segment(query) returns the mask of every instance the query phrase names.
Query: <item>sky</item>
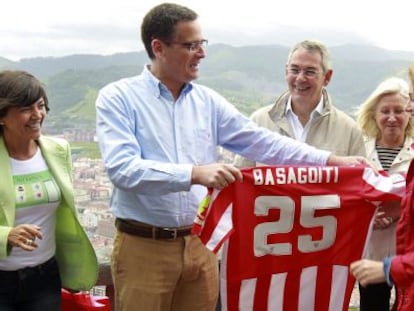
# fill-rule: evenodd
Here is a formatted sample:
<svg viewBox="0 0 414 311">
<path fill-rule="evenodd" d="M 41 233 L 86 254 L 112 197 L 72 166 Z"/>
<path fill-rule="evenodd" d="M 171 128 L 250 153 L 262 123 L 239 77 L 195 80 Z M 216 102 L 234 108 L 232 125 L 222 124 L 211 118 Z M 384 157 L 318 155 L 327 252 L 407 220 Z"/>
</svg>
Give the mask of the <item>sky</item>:
<svg viewBox="0 0 414 311">
<path fill-rule="evenodd" d="M 298 33 L 324 41 L 316 36 L 325 31 L 334 32 L 332 44 L 364 42 L 392 50 L 414 51 L 414 35 L 410 33 L 414 23 L 414 0 L 375 1 L 359 0 L 338 1 L 334 0 L 248 0 L 177 0 L 176 3 L 188 6 L 199 14 L 203 32 L 210 44 L 223 43 L 234 45 L 259 44 L 277 44 L 290 45 L 288 38 Z M 95 54 L 108 55 L 120 52 L 139 51 L 143 49 L 139 29 L 143 16 L 154 6 L 163 2 L 158 0 L 38 0 L 34 1 L 22 0 L 7 0 L 2 5 L 0 11 L 0 56 L 15 61 L 25 58 L 44 56 L 64 56 L 76 54 Z M 284 35 L 286 39 L 280 39 L 279 35 Z"/>
</svg>

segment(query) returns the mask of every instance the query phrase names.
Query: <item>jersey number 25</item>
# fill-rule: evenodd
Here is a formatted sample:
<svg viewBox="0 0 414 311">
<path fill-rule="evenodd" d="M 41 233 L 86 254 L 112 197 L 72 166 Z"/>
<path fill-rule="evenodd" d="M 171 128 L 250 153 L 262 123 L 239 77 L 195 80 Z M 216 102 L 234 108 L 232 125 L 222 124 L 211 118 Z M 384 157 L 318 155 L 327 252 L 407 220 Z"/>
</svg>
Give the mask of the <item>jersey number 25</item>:
<svg viewBox="0 0 414 311">
<path fill-rule="evenodd" d="M 294 228 L 295 204 L 294 200 L 288 196 L 261 196 L 256 198 L 254 210 L 256 216 L 264 216 L 268 215 L 270 209 L 280 209 L 280 216 L 278 221 L 261 223 L 254 228 L 254 252 L 255 256 L 260 257 L 268 254 L 278 256 L 292 254 L 292 242 L 268 244 L 267 237 L 274 234 L 291 232 Z M 334 244 L 336 238 L 337 220 L 333 215 L 318 216 L 314 215 L 317 210 L 336 209 L 340 208 L 340 199 L 338 195 L 316 195 L 314 196 L 302 196 L 301 201 L 299 222 L 302 227 L 307 228 L 314 228 L 318 227 L 322 228 L 322 238 L 319 240 L 313 240 L 310 234 L 299 235 L 297 241 L 298 251 L 305 253 L 309 253 L 323 250 L 328 248 Z"/>
</svg>

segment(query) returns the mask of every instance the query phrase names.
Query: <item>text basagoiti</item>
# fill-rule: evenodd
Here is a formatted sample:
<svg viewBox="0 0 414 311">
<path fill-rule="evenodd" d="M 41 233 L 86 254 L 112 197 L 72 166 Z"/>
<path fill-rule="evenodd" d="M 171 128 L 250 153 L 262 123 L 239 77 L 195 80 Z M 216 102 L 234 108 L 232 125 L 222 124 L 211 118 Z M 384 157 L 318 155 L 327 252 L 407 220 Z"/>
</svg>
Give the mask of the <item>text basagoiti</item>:
<svg viewBox="0 0 414 311">
<path fill-rule="evenodd" d="M 310 184 L 333 183 L 338 183 L 339 175 L 338 167 L 276 167 L 274 168 L 258 168 L 252 170 L 255 185 L 264 185 L 287 184 Z"/>
</svg>

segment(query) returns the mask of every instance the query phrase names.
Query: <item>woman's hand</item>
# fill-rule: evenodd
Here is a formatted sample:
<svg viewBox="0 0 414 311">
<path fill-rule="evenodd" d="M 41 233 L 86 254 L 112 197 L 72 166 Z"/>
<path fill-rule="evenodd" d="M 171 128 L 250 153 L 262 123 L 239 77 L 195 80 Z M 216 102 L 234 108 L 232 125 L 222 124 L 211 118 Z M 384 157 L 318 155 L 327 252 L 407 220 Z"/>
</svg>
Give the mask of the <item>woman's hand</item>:
<svg viewBox="0 0 414 311">
<path fill-rule="evenodd" d="M 27 251 L 31 251 L 37 248 L 39 246 L 36 242 L 36 238 L 42 239 L 42 235 L 39 226 L 30 224 L 22 224 L 15 227 L 9 232 L 8 239 L 8 244 L 14 247 L 19 247 Z"/>
<path fill-rule="evenodd" d="M 384 270 L 384 266 L 383 262 L 365 259 L 364 259 L 353 262 L 350 266 L 350 271 L 351 273 L 363 287 L 364 287 L 370 284 L 374 284 L 381 283 L 386 281 Z"/>
<path fill-rule="evenodd" d="M 379 209 L 377 211 L 374 221 L 374 229 L 384 229 L 389 227 L 393 223 L 398 221 L 400 214 L 401 210 L 399 201 L 390 201 L 388 202 L 383 202 Z"/>
</svg>

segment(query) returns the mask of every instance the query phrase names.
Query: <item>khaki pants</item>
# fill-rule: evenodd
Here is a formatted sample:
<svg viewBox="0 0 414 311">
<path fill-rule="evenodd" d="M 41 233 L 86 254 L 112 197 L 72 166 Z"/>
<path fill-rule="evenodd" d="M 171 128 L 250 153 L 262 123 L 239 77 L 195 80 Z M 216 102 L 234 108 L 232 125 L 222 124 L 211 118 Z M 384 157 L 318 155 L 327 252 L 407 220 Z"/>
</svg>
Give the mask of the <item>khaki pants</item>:
<svg viewBox="0 0 414 311">
<path fill-rule="evenodd" d="M 211 311 L 215 310 L 218 296 L 218 264 L 216 256 L 203 245 L 197 236 L 191 235 L 173 240 L 156 240 L 136 236 L 117 231 L 112 257 L 112 273 L 115 289 L 115 311 Z"/>
</svg>

